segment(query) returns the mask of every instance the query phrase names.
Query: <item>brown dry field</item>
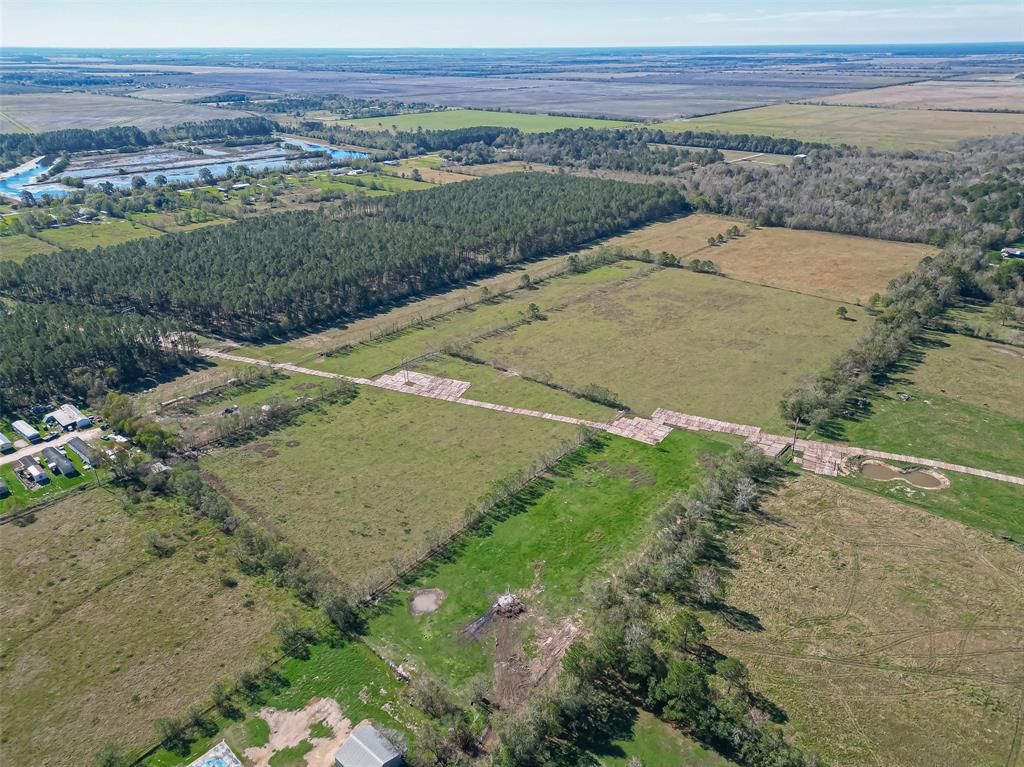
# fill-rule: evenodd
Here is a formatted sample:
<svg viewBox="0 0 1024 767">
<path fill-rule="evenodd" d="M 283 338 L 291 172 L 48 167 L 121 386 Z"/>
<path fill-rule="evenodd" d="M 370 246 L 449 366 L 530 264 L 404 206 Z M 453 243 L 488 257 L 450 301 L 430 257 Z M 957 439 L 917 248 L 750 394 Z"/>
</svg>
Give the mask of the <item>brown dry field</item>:
<svg viewBox="0 0 1024 767">
<path fill-rule="evenodd" d="M 711 260 L 729 277 L 846 302 L 866 301 L 872 293 L 883 291 L 890 280 L 910 270 L 924 257 L 936 253 L 936 249 L 925 245 L 895 242 L 812 231 L 780 228 L 762 228 L 747 230 L 741 221 L 704 214 L 695 214 L 671 221 L 656 223 L 632 233 L 610 240 L 609 244 L 648 249 L 656 253 L 665 249 L 682 260 L 697 258 Z M 742 236 L 713 247 L 707 245 L 707 238 L 726 231 L 733 223 L 745 230 Z"/>
<path fill-rule="evenodd" d="M 0 131 L 41 132 L 66 128 L 80 128 L 95 129 L 120 125 L 135 125 L 145 130 L 180 124 L 184 122 L 247 116 L 245 112 L 196 104 L 187 104 L 82 93 L 39 93 L 5 96 L 0 107 Z"/>
<path fill-rule="evenodd" d="M 426 182 L 441 185 L 473 180 L 475 176 L 431 168 L 418 168 L 421 179 Z M 390 175 L 394 175 L 407 178 L 411 176 L 412 171 L 401 169 L 396 173 L 388 170 Z"/>
<path fill-rule="evenodd" d="M 272 645 L 271 627 L 284 612 L 283 594 L 238 573 L 233 589 L 221 584 L 224 539 L 209 528 L 191 531 L 194 522 L 158 506 L 141 504 L 126 512 L 112 492 L 102 488 L 79 493 L 37 512 L 35 520 L 23 527 L 5 525 L 0 532 L 0 621 L 2 632 L 0 663 L 0 763 L 7 765 L 92 765 L 94 755 L 107 740 L 134 749 L 155 740 L 154 719 L 179 715 L 206 697 L 215 682 L 238 674 Z M 146 546 L 150 533 L 163 533 L 175 542 L 177 550 L 167 558 L 156 558 Z"/>
<path fill-rule="evenodd" d="M 745 662 L 751 671 L 752 685 L 787 711 L 791 736 L 831 764 L 879 767 L 929 767 L 939 765 L 1014 767 L 1020 764 L 1019 727 L 1024 726 L 1024 551 L 965 526 L 829 480 L 804 474 L 767 504 L 766 517 L 735 538 L 729 552 L 736 566 L 727 586 L 726 602 L 748 616 L 745 630 L 728 624 L 718 614 L 708 620 L 711 646 Z"/>
<path fill-rule="evenodd" d="M 560 171 L 559 167 L 541 163 L 531 163 L 515 160 L 487 164 L 458 166 L 455 169 L 457 173 L 473 176 L 485 177 L 515 172 L 530 171 L 556 173 Z"/>
<path fill-rule="evenodd" d="M 1024 80 L 1009 79 L 1001 82 L 989 81 L 928 81 L 832 95 L 819 101 L 829 105 L 873 106 L 908 109 L 951 110 L 1001 110 L 1024 111 Z"/>
</svg>

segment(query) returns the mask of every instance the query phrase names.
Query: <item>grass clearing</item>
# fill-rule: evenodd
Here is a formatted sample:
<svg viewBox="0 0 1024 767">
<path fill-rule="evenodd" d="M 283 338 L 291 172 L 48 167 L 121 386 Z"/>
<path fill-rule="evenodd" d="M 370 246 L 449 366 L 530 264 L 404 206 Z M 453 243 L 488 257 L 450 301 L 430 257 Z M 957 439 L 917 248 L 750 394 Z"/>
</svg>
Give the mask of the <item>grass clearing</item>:
<svg viewBox="0 0 1024 767">
<path fill-rule="evenodd" d="M 787 711 L 790 736 L 829 763 L 888 767 L 945 764 L 1006 766 L 1018 722 L 1024 675 L 1019 659 L 1024 649 L 1024 589 L 1019 576 L 1024 566 L 1024 552 L 970 528 L 823 478 L 803 475 L 768 504 L 765 522 L 753 525 L 732 540 L 729 553 L 736 566 L 727 588 L 727 604 L 755 615 L 764 630 L 742 631 L 711 615 L 707 619 L 711 646 L 748 664 L 753 685 Z"/>
<path fill-rule="evenodd" d="M 610 746 L 594 750 L 592 754 L 603 767 L 629 767 L 630 759 L 639 759 L 644 767 L 724 767 L 733 763 L 684 735 L 666 723 L 661 721 L 648 712 L 639 711 L 630 738 L 613 741 Z"/>
<path fill-rule="evenodd" d="M 747 229 L 745 223 L 732 219 L 699 214 L 650 225 L 610 242 L 633 248 L 647 248 L 653 252 L 668 251 L 684 262 L 693 258 L 710 259 L 729 277 L 846 302 L 866 302 L 874 292 L 884 292 L 889 281 L 909 271 L 925 257 L 937 253 L 938 249 L 925 245 L 895 242 L 813 231 L 778 228 Z M 707 238 L 723 233 L 734 224 L 744 230 L 744 234 L 712 247 L 707 244 Z"/>
<path fill-rule="evenodd" d="M 488 672 L 510 643 L 530 644 L 521 654 L 537 659 L 539 672 L 560 658 L 545 656 L 546 638 L 563 630 L 565 618 L 580 626 L 589 586 L 608 576 L 650 531 L 650 517 L 668 497 L 689 486 L 698 477 L 700 452 L 725 449 L 725 444 L 694 434 L 675 432 L 656 448 L 616 437 L 605 437 L 562 462 L 548 475 L 504 507 L 496 518 L 462 540 L 450 555 L 424 566 L 406 585 L 411 591 L 395 593 L 379 615 L 370 620 L 370 640 L 395 662 L 411 659 L 413 666 L 430 671 L 459 688 L 475 675 Z M 524 600 L 526 611 L 520 620 L 495 619 L 482 639 L 468 640 L 461 630 L 488 610 L 498 596 L 510 590 Z M 410 610 L 413 587 L 439 588 L 446 595 L 439 609 L 429 614 L 413 615 Z M 495 694 L 500 701 L 509 694 L 497 680 Z"/>
<path fill-rule="evenodd" d="M 155 718 L 177 716 L 207 695 L 214 682 L 238 672 L 271 644 L 270 627 L 289 605 L 282 593 L 236 573 L 239 584 L 231 589 L 220 583 L 222 561 L 216 552 L 226 544 L 213 529 L 189 522 L 161 505 L 139 505 L 126 511 L 108 490 L 99 489 L 76 495 L 37 513 L 35 520 L 25 526 L 5 525 L 0 533 L 0 580 L 2 584 L 3 646 L 0 705 L 5 757 L 16 764 L 70 764 L 88 760 L 108 740 L 135 748 L 153 741 Z M 177 548 L 170 557 L 159 559 L 148 550 L 148 535 L 160 534 Z"/>
<path fill-rule="evenodd" d="M 916 110 L 912 109 L 881 109 L 851 106 L 822 106 L 802 104 L 779 104 L 685 120 L 658 123 L 650 127 L 669 131 L 706 130 L 787 137 L 808 141 L 872 146 L 885 149 L 952 149 L 959 140 L 975 136 L 1000 135 L 1024 131 L 1024 114 Z"/>
<path fill-rule="evenodd" d="M 23 234 L 19 234 L 0 237 L 0 261 L 12 261 L 20 263 L 30 256 L 53 253 L 56 249 L 54 246 L 35 237 Z"/>
<path fill-rule="evenodd" d="M 424 550 L 431 537 L 461 525 L 464 511 L 486 492 L 490 485 L 575 436 L 575 428 L 570 425 L 498 413 L 381 390 L 363 389 L 351 404 L 329 406 L 321 413 L 305 414 L 297 424 L 278 431 L 256 443 L 211 454 L 200 461 L 237 506 L 320 561 L 338 578 L 354 585 L 393 574 L 396 564 Z"/>
<path fill-rule="evenodd" d="M 231 223 L 232 219 L 221 217 L 212 217 L 208 220 L 188 223 L 178 223 L 178 213 L 154 213 L 134 213 L 130 215 L 130 219 L 148 227 L 169 233 L 182 232 Z"/>
<path fill-rule="evenodd" d="M 429 130 L 448 130 L 481 126 L 516 128 L 524 132 L 547 132 L 562 128 L 609 128 L 629 126 L 636 124 L 628 121 L 535 114 L 467 109 L 451 109 L 447 110 L 348 120 L 344 123 L 362 128 L 388 130 L 395 128 L 402 131 Z"/>
<path fill-rule="evenodd" d="M 1024 425 L 1020 405 L 1024 398 L 1024 354 L 1017 348 L 951 333 L 929 332 L 914 350 L 912 359 L 904 369 L 893 374 L 891 382 L 873 397 L 869 414 L 860 420 L 841 422 L 842 437 L 853 444 L 1019 475 L 1024 462 Z M 905 401 L 899 396 L 901 392 L 911 398 Z"/>
<path fill-rule="evenodd" d="M 161 232 L 137 222 L 126 219 L 106 219 L 100 222 L 43 230 L 37 233 L 38 237 L 46 242 L 63 249 L 83 248 L 90 249 L 101 246 L 114 245 L 140 238 L 160 236 Z"/>
<path fill-rule="evenodd" d="M 594 382 L 610 389 L 639 414 L 649 414 L 658 406 L 775 429 L 784 428 L 777 407 L 782 393 L 810 371 L 821 369 L 839 351 L 846 348 L 863 328 L 864 313 L 851 306 L 849 322 L 835 317 L 835 303 L 818 298 L 678 269 L 662 269 L 642 279 L 611 286 L 574 301 L 562 310 L 549 312 L 547 321 L 532 323 L 473 345 L 474 354 L 501 366 L 579 390 Z"/>
</svg>

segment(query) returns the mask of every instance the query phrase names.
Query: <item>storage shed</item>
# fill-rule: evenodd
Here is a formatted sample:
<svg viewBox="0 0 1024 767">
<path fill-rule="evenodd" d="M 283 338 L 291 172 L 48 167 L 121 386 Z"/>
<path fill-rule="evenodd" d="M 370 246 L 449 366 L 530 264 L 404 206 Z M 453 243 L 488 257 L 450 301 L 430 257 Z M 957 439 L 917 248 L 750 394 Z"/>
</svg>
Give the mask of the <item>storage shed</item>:
<svg viewBox="0 0 1024 767">
<path fill-rule="evenodd" d="M 346 740 L 336 751 L 335 762 L 337 767 L 396 767 L 405 763 L 402 754 L 369 722 L 363 722 L 354 729 Z"/>
<path fill-rule="evenodd" d="M 18 435 L 30 442 L 38 442 L 40 439 L 40 435 L 38 431 L 24 420 L 17 420 L 12 422 L 11 426 Z"/>
</svg>

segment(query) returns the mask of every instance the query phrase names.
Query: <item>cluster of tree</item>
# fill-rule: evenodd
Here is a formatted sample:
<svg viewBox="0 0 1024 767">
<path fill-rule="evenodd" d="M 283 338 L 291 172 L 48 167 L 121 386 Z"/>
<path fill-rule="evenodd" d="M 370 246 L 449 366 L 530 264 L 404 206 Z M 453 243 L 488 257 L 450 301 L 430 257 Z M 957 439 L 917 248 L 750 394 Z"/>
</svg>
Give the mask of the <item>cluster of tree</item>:
<svg viewBox="0 0 1024 767">
<path fill-rule="evenodd" d="M 707 243 L 709 247 L 713 247 L 724 244 L 729 240 L 741 236 L 742 233 L 738 225 L 733 225 L 724 232 L 708 238 Z"/>
<path fill-rule="evenodd" d="M 548 133 L 509 133 L 503 143 L 511 149 L 512 156 L 530 162 L 538 162 L 577 168 L 617 170 L 668 176 L 677 175 L 694 167 L 723 161 L 721 153 L 715 150 L 693 150 L 669 145 L 656 140 L 664 137 L 661 132 L 641 129 L 561 129 Z M 666 145 L 652 148 L 651 143 L 661 143 Z"/>
<path fill-rule="evenodd" d="M 40 89 L 102 86 L 115 85 L 121 86 L 134 84 L 134 78 L 119 75 L 105 76 L 92 73 L 69 71 L 60 72 L 54 71 L 12 71 L 0 73 L 0 90 L 11 84 L 39 87 Z"/>
<path fill-rule="evenodd" d="M 672 132 L 660 130 L 646 130 L 648 142 L 708 148 L 721 150 L 726 149 L 762 153 L 784 154 L 789 155 L 806 154 L 815 150 L 832 148 L 828 144 L 806 142 L 795 139 L 760 135 L 697 131 Z"/>
<path fill-rule="evenodd" d="M 966 142 L 957 152 L 896 152 L 847 147 L 820 149 L 789 166 L 761 167 L 719 164 L 697 169 L 689 183 L 700 207 L 753 219 L 757 224 L 780 225 L 899 240 L 926 242 L 941 246 L 960 239 L 988 248 L 1014 239 L 1024 226 L 1024 134 Z"/>
<path fill-rule="evenodd" d="M 205 104 L 210 103 L 216 104 L 219 103 L 237 103 L 248 102 L 250 99 L 248 94 L 241 92 L 223 92 L 189 99 L 187 103 Z"/>
<path fill-rule="evenodd" d="M 294 95 L 249 102 L 248 109 L 277 114 L 287 113 L 299 116 L 308 111 L 326 111 L 348 119 L 385 117 L 414 112 L 436 111 L 443 108 L 425 103 L 410 103 L 387 99 L 365 99 L 334 94 L 330 95 Z"/>
<path fill-rule="evenodd" d="M 104 391 L 151 374 L 191 356 L 195 348 L 195 338 L 187 334 L 172 334 L 166 322 L 132 313 L 112 313 L 86 305 L 71 308 L 56 304 L 0 303 L 0 336 L 3 340 L 3 353 L 0 357 L 0 397 L 5 407 L 20 407 L 61 394 L 77 398 L 98 396 Z"/>
<path fill-rule="evenodd" d="M 819 429 L 833 419 L 854 415 L 864 404 L 863 395 L 883 381 L 887 373 L 907 352 L 923 329 L 942 314 L 948 306 L 961 297 L 985 297 L 974 276 L 984 270 L 984 259 L 968 248 L 950 248 L 934 258 L 927 258 L 913 271 L 891 282 L 887 296 L 872 296 L 871 305 L 879 308 L 879 313 L 867 331 L 845 352 L 834 360 L 828 369 L 809 382 L 788 391 L 780 403 L 781 414 L 796 428 L 809 427 Z"/>
<path fill-rule="evenodd" d="M 703 625 L 689 606 L 719 607 L 721 592 L 718 557 L 721 536 L 757 510 L 764 487 L 777 482 L 781 468 L 757 450 L 748 448 L 706 459 L 701 482 L 688 494 L 674 500 L 658 516 L 659 533 L 640 560 L 604 588 L 593 634 L 572 644 L 563 659 L 563 673 L 557 688 L 522 712 L 506 716 L 498 723 L 502 743 L 493 763 L 499 767 L 517 767 L 536 764 L 567 765 L 587 764 L 587 749 L 622 737 L 630 728 L 638 706 L 683 729 L 737 763 L 748 767 L 803 767 L 816 762 L 786 741 L 774 723 L 781 714 L 773 704 L 751 689 L 744 665 L 707 647 Z"/>
<path fill-rule="evenodd" d="M 456 150 L 465 145 L 478 143 L 488 146 L 503 146 L 510 136 L 519 133 L 514 129 L 490 126 L 478 126 L 447 130 L 387 131 L 363 129 L 346 125 L 304 126 L 306 135 L 333 143 L 375 148 L 393 156 L 405 157 L 426 152 Z"/>
<path fill-rule="evenodd" d="M 181 140 L 204 140 L 268 134 L 277 129 L 277 124 L 263 117 L 243 117 L 184 123 L 176 126 L 146 131 L 134 126 L 119 126 L 97 129 L 70 128 L 38 133 L 0 133 L 0 169 L 6 170 L 32 157 L 82 151 L 109 150 L 129 150 Z"/>
<path fill-rule="evenodd" d="M 89 252 L 79 250 L 31 257 L 22 264 L 0 262 L 0 291 L 34 301 L 50 299 L 140 311 L 239 336 L 258 337 L 380 307 L 388 302 L 469 279 L 505 266 L 604 237 L 649 220 L 687 209 L 681 194 L 673 188 L 522 172 L 376 201 L 353 201 L 340 211 L 287 213 L 243 220 L 235 224 L 157 238 L 146 238 Z"/>
</svg>

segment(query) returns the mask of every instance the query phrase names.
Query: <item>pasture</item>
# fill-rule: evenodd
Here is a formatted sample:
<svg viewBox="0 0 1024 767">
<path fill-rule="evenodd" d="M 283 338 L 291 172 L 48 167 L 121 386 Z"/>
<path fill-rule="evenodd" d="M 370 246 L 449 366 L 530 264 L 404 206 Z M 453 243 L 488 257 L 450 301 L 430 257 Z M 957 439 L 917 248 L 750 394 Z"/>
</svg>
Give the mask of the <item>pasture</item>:
<svg viewBox="0 0 1024 767">
<path fill-rule="evenodd" d="M 831 95 L 821 99 L 821 103 L 832 105 L 869 106 L 904 109 L 945 110 L 982 110 L 1024 112 L 1024 80 L 1012 79 L 997 81 L 973 81 L 960 79 L 926 81 Z"/>
<path fill-rule="evenodd" d="M 890 149 L 952 149 L 959 140 L 976 136 L 1000 135 L 1024 131 L 1024 114 L 943 111 L 939 112 L 913 109 L 883 109 L 849 106 L 823 106 L 803 104 L 779 104 L 769 106 L 685 120 L 659 123 L 651 127 L 667 130 L 706 130 L 765 135 L 836 144 L 844 143 Z"/>
<path fill-rule="evenodd" d="M 729 277 L 846 302 L 866 302 L 874 292 L 884 292 L 889 281 L 911 270 L 925 257 L 937 253 L 937 249 L 926 245 L 885 241 L 860 237 L 812 231 L 781 228 L 747 229 L 744 222 L 705 214 L 697 214 L 670 221 L 656 223 L 615 239 L 608 243 L 631 248 L 646 248 L 655 253 L 666 250 L 685 262 L 693 258 L 712 260 L 721 271 Z M 734 224 L 745 230 L 743 235 L 712 247 L 707 244 L 707 238 L 723 233 Z"/>
<path fill-rule="evenodd" d="M 0 260 L 14 261 L 20 263 L 30 256 L 34 255 L 51 253 L 57 250 L 54 246 L 35 237 L 23 234 L 0 236 Z"/>
<path fill-rule="evenodd" d="M 85 93 L 36 93 L 5 96 L 0 111 L 0 132 L 42 132 L 67 128 L 95 129 L 120 125 L 133 125 L 145 130 L 177 125 L 185 122 L 248 116 L 245 112 L 202 105 L 140 99 Z"/>
<path fill-rule="evenodd" d="M 221 581 L 225 541 L 209 526 L 185 519 L 168 507 L 145 503 L 126 509 L 111 491 L 96 488 L 37 512 L 35 520 L 25 526 L 5 525 L 0 536 L 0 575 L 3 652 L 0 673 L 0 718 L 5 757 L 13 764 L 75 764 L 90 760 L 106 741 L 137 748 L 155 739 L 154 719 L 177 716 L 206 697 L 214 682 L 239 672 L 271 643 L 270 628 L 286 608 L 284 593 L 236 573 L 238 584 L 230 588 Z M 149 550 L 149 536 L 159 536 L 174 552 L 160 559 Z"/>
<path fill-rule="evenodd" d="M 859 420 L 841 422 L 842 437 L 853 444 L 1021 475 L 1024 464 L 1024 424 L 1020 404 L 1024 399 L 1024 353 L 1018 348 L 956 334 L 931 332 L 925 335 L 909 356 L 904 367 L 893 374 L 888 385 L 871 398 L 869 414 Z"/>
<path fill-rule="evenodd" d="M 385 117 L 363 118 L 343 121 L 356 127 L 374 129 L 397 129 L 402 131 L 429 130 L 447 130 L 480 126 L 516 128 L 524 132 L 547 132 L 562 128 L 607 128 L 628 126 L 635 124 L 627 121 L 527 113 L 470 109 L 452 109 L 448 110 L 403 114 Z"/>
<path fill-rule="evenodd" d="M 1005 765 L 1016 764 L 1015 740 L 1024 680 L 1019 658 L 1024 649 L 1024 587 L 1019 576 L 1024 566 L 1024 552 L 967 527 L 829 480 L 803 475 L 768 503 L 766 517 L 731 540 L 728 553 L 735 566 L 727 585 L 725 601 L 733 608 L 749 613 L 762 630 L 734 628 L 714 614 L 706 618 L 711 646 L 746 663 L 755 688 L 780 705 L 789 717 L 787 728 L 794 739 L 828 763 L 882 767 L 923 767 L 938 764 Z"/>
<path fill-rule="evenodd" d="M 160 236 L 161 232 L 137 221 L 122 219 L 107 218 L 103 220 L 87 224 L 76 224 L 71 226 L 41 230 L 36 234 L 40 239 L 56 247 L 63 249 L 85 248 L 90 249 L 101 246 L 114 245 L 144 237 Z"/>
<path fill-rule="evenodd" d="M 302 416 L 299 422 L 246 446 L 219 451 L 203 458 L 200 465 L 214 477 L 214 483 L 239 509 L 267 528 L 280 534 L 353 588 L 394 575 L 396 565 L 414 558 L 431 541 L 462 523 L 464 513 L 495 483 L 575 437 L 575 426 L 489 411 L 382 390 L 362 389 L 355 401 Z"/>
<path fill-rule="evenodd" d="M 645 277 L 598 290 L 548 314 L 546 320 L 528 324 L 472 345 L 473 354 L 501 366 L 579 390 L 593 383 L 609 388 L 638 413 L 646 415 L 659 407 L 777 429 L 784 428 L 777 407 L 781 394 L 809 372 L 819 370 L 862 331 L 864 315 L 857 306 L 850 309 L 851 320 L 838 320 L 832 301 L 678 269 L 662 269 Z"/>
<path fill-rule="evenodd" d="M 421 567 L 369 622 L 369 641 L 396 663 L 410 658 L 415 667 L 439 676 L 460 691 L 476 674 L 491 674 L 492 666 L 514 652 L 537 661 L 530 664 L 538 675 L 556 665 L 569 640 L 585 626 L 590 589 L 616 571 L 623 561 L 651 532 L 650 518 L 668 498 L 689 486 L 698 477 L 700 452 L 725 449 L 723 444 L 695 434 L 674 432 L 657 449 L 617 437 L 604 437 L 562 461 L 551 473 L 499 509 L 495 517 L 460 540 L 449 556 Z M 465 636 L 464 628 L 486 613 L 499 595 L 511 591 L 525 603 L 526 611 L 520 620 L 495 618 L 482 636 Z M 410 608 L 414 589 L 439 588 L 445 595 L 437 611 L 414 615 Z M 530 687 L 529 679 L 510 680 L 499 675 L 495 680 L 495 700 L 511 701 L 517 683 Z M 549 655 L 551 646 L 558 647 L 558 655 Z"/>
</svg>

